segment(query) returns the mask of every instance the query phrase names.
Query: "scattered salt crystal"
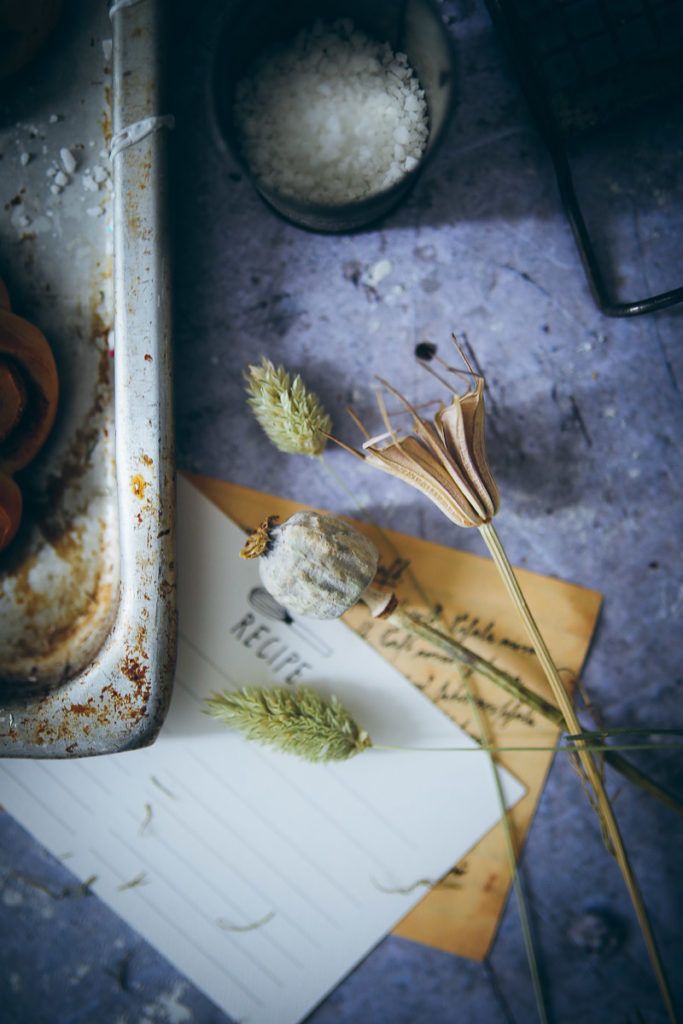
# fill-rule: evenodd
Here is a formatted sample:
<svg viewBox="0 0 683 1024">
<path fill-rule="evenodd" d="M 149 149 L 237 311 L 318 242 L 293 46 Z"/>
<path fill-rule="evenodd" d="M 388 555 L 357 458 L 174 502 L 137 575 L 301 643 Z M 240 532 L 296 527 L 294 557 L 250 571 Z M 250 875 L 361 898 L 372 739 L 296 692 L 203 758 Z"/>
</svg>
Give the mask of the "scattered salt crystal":
<svg viewBox="0 0 683 1024">
<path fill-rule="evenodd" d="M 58 184 L 54 183 L 49 186 L 50 192 L 54 195 L 58 195 L 62 193 L 62 188 Z"/>
<path fill-rule="evenodd" d="M 72 152 L 68 148 L 64 147 L 60 149 L 60 158 L 65 171 L 69 175 L 73 175 L 74 171 L 76 170 L 77 162 Z"/>
<path fill-rule="evenodd" d="M 62 171 L 60 170 L 55 173 L 54 179 L 54 184 L 62 188 L 66 186 L 69 182 L 69 177 Z"/>
<path fill-rule="evenodd" d="M 60 116 L 54 113 L 50 115 L 48 119 L 48 123 L 53 124 L 58 123 L 60 120 Z"/>
<path fill-rule="evenodd" d="M 102 50 L 105 61 L 110 61 L 112 56 L 113 48 L 113 41 L 110 37 L 102 40 Z"/>
<path fill-rule="evenodd" d="M 99 184 L 105 181 L 108 177 L 108 173 L 105 168 L 98 164 L 94 166 L 92 170 L 92 174 L 94 181 Z"/>
<path fill-rule="evenodd" d="M 362 283 L 372 288 L 376 287 L 391 273 L 392 267 L 391 261 L 387 259 L 381 259 L 369 267 L 363 275 L 361 279 Z"/>
<path fill-rule="evenodd" d="M 104 211 L 103 207 L 95 206 L 91 206 L 86 209 L 87 215 L 93 217 L 99 217 L 103 215 Z"/>
<path fill-rule="evenodd" d="M 31 159 L 31 154 L 25 151 L 22 151 L 19 157 L 20 163 L 22 167 L 26 167 Z"/>
<path fill-rule="evenodd" d="M 88 173 L 84 173 L 82 177 L 82 184 L 85 189 L 92 192 L 98 192 L 98 185 L 92 176 Z"/>
<path fill-rule="evenodd" d="M 57 173 L 57 168 L 53 166 L 50 166 L 46 171 L 46 176 L 50 178 L 54 178 Z"/>
</svg>

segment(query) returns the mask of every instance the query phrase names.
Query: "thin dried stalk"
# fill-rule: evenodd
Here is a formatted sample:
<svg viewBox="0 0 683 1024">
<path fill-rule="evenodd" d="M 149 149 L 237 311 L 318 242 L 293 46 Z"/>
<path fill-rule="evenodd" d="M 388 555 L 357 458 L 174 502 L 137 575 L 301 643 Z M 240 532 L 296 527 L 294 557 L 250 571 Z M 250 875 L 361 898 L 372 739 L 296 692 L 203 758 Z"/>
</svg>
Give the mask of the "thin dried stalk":
<svg viewBox="0 0 683 1024">
<path fill-rule="evenodd" d="M 488 752 L 488 756 L 493 775 L 497 798 L 501 814 L 501 821 L 512 878 L 512 883 L 517 902 L 522 932 L 540 1024 L 549 1024 L 538 967 L 529 917 L 518 868 L 517 858 L 505 801 L 497 766 L 490 747 L 486 726 L 465 673 L 461 671 L 461 676 L 473 716 L 477 723 L 482 745 Z"/>
<path fill-rule="evenodd" d="M 622 873 L 631 899 L 670 1020 L 675 1024 L 676 1013 L 645 904 L 622 839 L 621 834 L 598 767 L 585 740 L 575 739 L 577 757 L 609 841 L 613 853 Z M 563 717 L 567 731 L 573 734 L 580 734 L 582 730 L 571 700 L 523 594 L 503 546 L 492 523 L 488 522 L 478 527 L 511 598 L 522 620 Z"/>
</svg>

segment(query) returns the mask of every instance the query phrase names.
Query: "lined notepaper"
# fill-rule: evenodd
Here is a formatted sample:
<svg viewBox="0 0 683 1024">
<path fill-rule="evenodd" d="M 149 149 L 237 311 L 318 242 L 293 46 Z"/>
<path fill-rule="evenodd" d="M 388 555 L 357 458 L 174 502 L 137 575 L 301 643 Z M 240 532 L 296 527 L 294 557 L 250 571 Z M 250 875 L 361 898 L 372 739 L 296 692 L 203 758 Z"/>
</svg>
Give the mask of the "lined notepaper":
<svg viewBox="0 0 683 1024">
<path fill-rule="evenodd" d="M 425 882 L 442 877 L 498 819 L 499 811 L 490 762 L 460 729 L 341 622 L 277 621 L 258 600 L 258 566 L 237 556 L 243 540 L 241 532 L 189 483 L 180 479 L 178 509 L 180 643 L 174 695 L 168 718 L 155 745 L 145 750 L 74 761 L 6 760 L 0 766 L 1 799 L 6 809 L 83 880 L 96 876 L 91 888 L 233 1018 L 252 1024 L 297 1024 L 423 895 Z M 204 698 L 217 689 L 285 682 L 308 684 L 323 693 L 337 695 L 377 745 L 467 749 L 462 753 L 370 749 L 347 762 L 315 766 L 246 741 L 203 713 Z M 499 771 L 508 804 L 518 800 L 524 789 L 506 771 Z"/>
</svg>

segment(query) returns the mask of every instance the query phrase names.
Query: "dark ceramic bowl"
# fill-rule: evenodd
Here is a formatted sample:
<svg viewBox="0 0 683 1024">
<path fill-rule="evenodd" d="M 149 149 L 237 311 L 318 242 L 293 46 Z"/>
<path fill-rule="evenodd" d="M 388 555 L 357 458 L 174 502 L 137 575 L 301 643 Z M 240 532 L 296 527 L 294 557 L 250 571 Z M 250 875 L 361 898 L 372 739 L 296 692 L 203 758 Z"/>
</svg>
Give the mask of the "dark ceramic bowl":
<svg viewBox="0 0 683 1024">
<path fill-rule="evenodd" d="M 300 226 L 322 232 L 348 232 L 362 227 L 382 217 L 406 196 L 435 149 L 443 133 L 452 106 L 454 74 L 452 44 L 435 3 L 430 0 L 293 0 L 286 4 L 279 0 L 248 0 L 226 15 L 218 40 L 212 75 L 212 99 L 214 116 L 219 135 L 230 156 L 254 185 L 266 202 L 286 218 Z M 405 52 L 424 92 L 428 108 L 429 134 L 424 153 L 418 166 L 390 188 L 363 199 L 337 204 L 314 203 L 281 194 L 261 185 L 251 172 L 240 150 L 233 114 L 235 86 L 257 56 L 268 46 L 291 39 L 300 29 L 311 26 L 317 17 L 329 23 L 341 17 L 351 19 L 355 27 L 379 42 L 388 42 L 394 52 Z"/>
</svg>

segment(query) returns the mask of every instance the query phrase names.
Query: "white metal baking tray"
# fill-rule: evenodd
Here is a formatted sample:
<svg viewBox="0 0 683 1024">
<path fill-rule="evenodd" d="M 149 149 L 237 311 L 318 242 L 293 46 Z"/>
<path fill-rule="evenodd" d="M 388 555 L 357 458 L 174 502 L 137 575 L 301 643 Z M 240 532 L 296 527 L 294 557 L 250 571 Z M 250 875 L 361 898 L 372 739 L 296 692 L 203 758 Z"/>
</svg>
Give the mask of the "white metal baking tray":
<svg viewBox="0 0 683 1024">
<path fill-rule="evenodd" d="M 170 696 L 175 658 L 174 463 L 172 416 L 170 310 L 164 155 L 172 122 L 163 106 L 161 82 L 160 5 L 156 0 L 119 0 L 110 7 L 80 0 L 63 7 L 58 25 L 37 56 L 13 78 L 0 82 L 0 274 L 8 289 L 13 311 L 40 327 L 50 343 L 60 376 L 60 398 L 55 428 L 37 459 L 16 476 L 24 495 L 25 513 L 17 537 L 0 555 L 0 755 L 60 758 L 112 752 L 151 743 L 162 724 Z"/>
</svg>

